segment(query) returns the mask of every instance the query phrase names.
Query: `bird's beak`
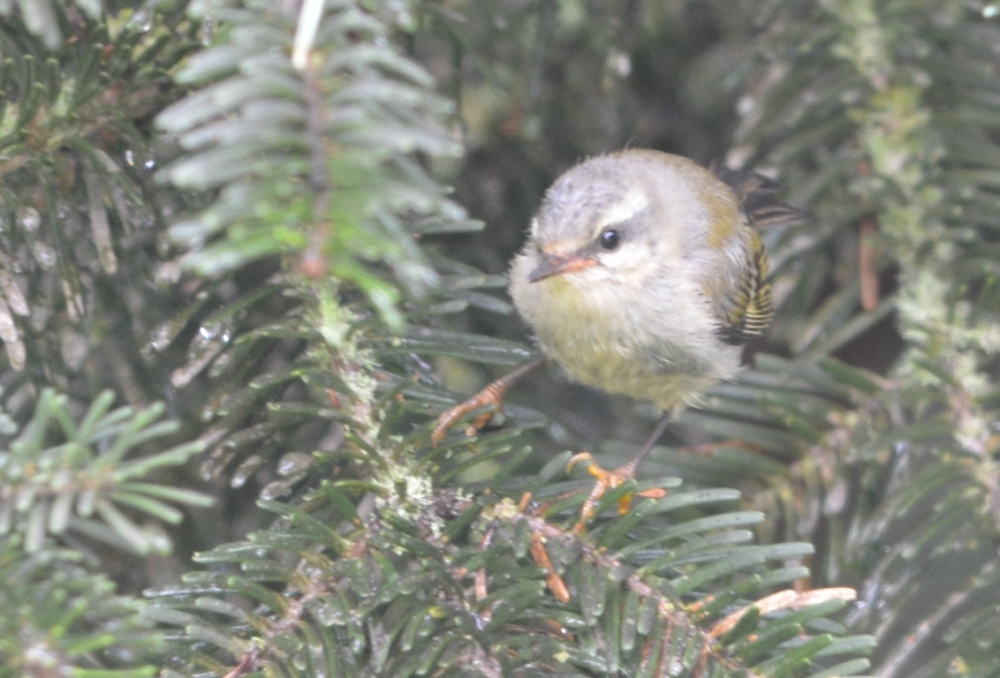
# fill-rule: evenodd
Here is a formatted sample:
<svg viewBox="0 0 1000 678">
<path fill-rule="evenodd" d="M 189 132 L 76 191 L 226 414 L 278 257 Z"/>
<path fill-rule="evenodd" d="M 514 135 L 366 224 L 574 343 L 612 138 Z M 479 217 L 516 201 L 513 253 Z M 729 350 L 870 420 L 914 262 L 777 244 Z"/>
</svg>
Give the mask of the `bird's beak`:
<svg viewBox="0 0 1000 678">
<path fill-rule="evenodd" d="M 533 283 L 557 275 L 584 270 L 597 264 L 596 259 L 589 257 L 577 255 L 543 255 L 541 262 L 528 276 L 528 280 Z"/>
</svg>

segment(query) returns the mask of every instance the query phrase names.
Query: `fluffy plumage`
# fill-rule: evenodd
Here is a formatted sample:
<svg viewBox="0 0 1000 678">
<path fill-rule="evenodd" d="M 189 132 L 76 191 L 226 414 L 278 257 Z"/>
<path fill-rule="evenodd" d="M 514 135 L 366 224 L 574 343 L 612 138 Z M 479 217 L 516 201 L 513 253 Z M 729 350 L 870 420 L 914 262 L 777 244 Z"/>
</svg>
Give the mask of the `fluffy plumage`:
<svg viewBox="0 0 1000 678">
<path fill-rule="evenodd" d="M 773 224 L 801 218 L 802 213 L 773 199 L 775 184 L 761 175 L 720 171 L 721 178 L 685 158 L 648 150 L 630 150 L 589 159 L 566 172 L 551 186 L 531 224 L 529 242 L 512 263 L 510 290 L 518 310 L 533 328 L 541 348 L 577 381 L 612 392 L 650 401 L 669 411 L 694 402 L 712 383 L 735 376 L 741 365 L 741 344 L 764 331 L 773 315 L 766 254 L 752 223 L 755 213 Z"/>
</svg>

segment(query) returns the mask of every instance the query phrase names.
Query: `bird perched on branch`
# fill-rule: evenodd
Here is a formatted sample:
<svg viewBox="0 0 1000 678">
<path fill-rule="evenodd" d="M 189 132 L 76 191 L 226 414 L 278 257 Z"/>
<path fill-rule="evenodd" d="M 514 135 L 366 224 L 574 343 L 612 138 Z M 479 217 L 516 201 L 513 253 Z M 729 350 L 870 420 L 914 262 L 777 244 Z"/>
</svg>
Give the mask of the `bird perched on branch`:
<svg viewBox="0 0 1000 678">
<path fill-rule="evenodd" d="M 741 367 L 742 344 L 765 331 L 774 313 L 768 277 L 768 258 L 756 229 L 762 226 L 800 222 L 805 213 L 776 200 L 777 183 L 759 174 L 718 169 L 713 173 L 684 157 L 648 150 L 629 150 L 588 159 L 567 171 L 551 186 L 531 223 L 528 242 L 512 263 L 509 288 L 517 309 L 532 328 L 543 354 L 561 365 L 571 378 L 596 388 L 652 402 L 666 413 L 637 458 L 614 473 L 597 470 L 599 493 L 631 477 L 674 415 L 688 405 L 696 405 L 704 391 L 717 382 L 734 378 Z M 440 437 L 450 425 L 470 410 L 491 402 L 498 407 L 504 391 L 519 377 L 542 362 L 536 359 L 493 383 L 477 396 L 443 414 L 433 435 Z"/>
</svg>

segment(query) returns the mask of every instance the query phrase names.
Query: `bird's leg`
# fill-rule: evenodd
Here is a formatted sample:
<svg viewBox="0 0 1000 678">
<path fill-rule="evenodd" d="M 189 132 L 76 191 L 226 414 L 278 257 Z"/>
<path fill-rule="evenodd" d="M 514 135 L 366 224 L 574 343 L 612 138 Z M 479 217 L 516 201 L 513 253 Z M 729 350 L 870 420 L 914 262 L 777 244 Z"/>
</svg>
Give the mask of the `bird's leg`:
<svg viewBox="0 0 1000 678">
<path fill-rule="evenodd" d="M 436 446 L 445 435 L 448 429 L 463 416 L 480 407 L 492 404 L 493 409 L 482 414 L 472 421 L 466 430 L 466 435 L 471 435 L 483 427 L 494 413 L 502 410 L 502 399 L 506 391 L 513 385 L 529 373 L 546 362 L 546 356 L 539 356 L 506 374 L 489 384 L 475 395 L 442 413 L 439 417 L 431 435 L 432 446 Z"/>
<path fill-rule="evenodd" d="M 592 456 L 588 453 L 582 453 L 573 456 L 568 463 L 567 472 L 579 461 L 590 461 L 588 471 L 597 478 L 597 483 L 581 508 L 580 519 L 574 530 L 577 534 L 584 531 L 600 499 L 607 491 L 620 485 L 624 482 L 634 478 L 636 470 L 650 453 L 657 442 L 673 419 L 673 412 L 668 410 L 662 416 L 651 434 L 637 455 L 626 464 L 612 471 L 606 471 L 592 462 Z M 631 495 L 622 499 L 620 506 L 623 512 L 628 509 L 631 499 Z"/>
</svg>

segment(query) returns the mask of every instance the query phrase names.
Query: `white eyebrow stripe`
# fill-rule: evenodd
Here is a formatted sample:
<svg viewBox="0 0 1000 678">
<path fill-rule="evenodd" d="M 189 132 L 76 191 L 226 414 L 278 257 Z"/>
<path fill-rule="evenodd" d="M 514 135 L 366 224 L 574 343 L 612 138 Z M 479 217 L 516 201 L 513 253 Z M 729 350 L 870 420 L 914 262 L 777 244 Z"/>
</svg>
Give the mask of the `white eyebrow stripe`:
<svg viewBox="0 0 1000 678">
<path fill-rule="evenodd" d="M 602 228 L 607 225 L 624 222 L 630 219 L 640 212 L 647 208 L 649 204 L 649 200 L 642 192 L 634 190 L 627 193 L 616 203 L 604 211 L 600 225 Z"/>
</svg>

